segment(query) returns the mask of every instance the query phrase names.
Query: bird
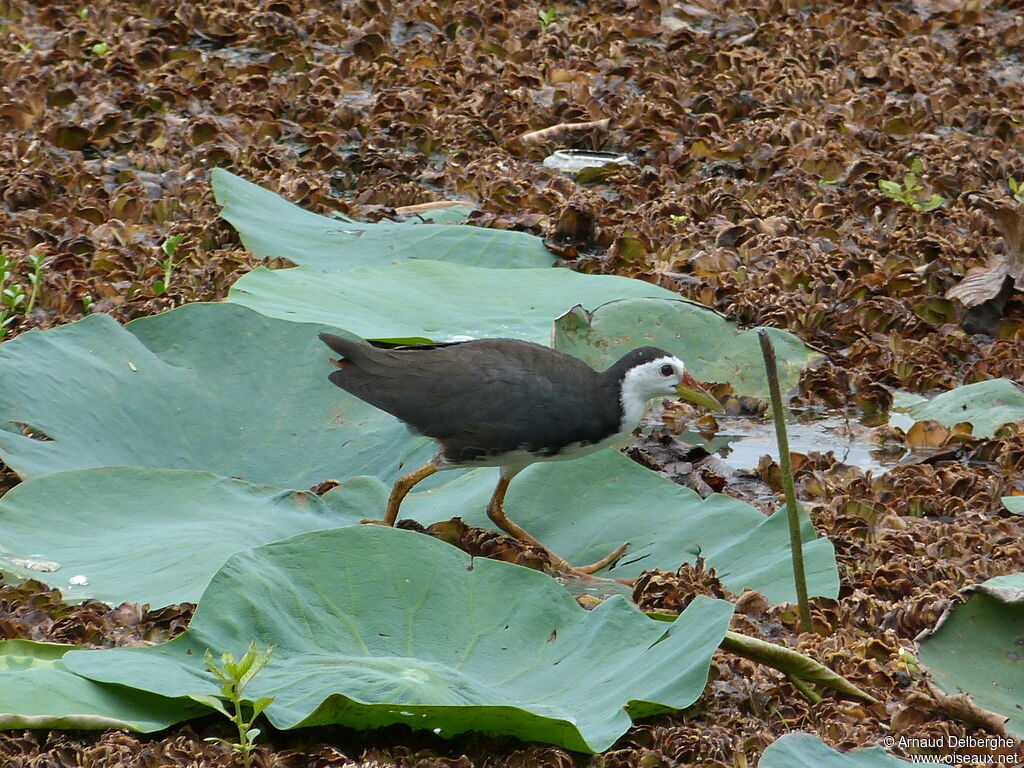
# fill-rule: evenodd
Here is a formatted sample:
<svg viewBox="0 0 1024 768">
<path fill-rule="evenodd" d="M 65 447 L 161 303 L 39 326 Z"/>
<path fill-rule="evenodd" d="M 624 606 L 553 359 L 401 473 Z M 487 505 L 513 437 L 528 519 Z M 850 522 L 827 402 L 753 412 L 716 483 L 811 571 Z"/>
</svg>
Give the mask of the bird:
<svg viewBox="0 0 1024 768">
<path fill-rule="evenodd" d="M 644 346 L 629 351 L 604 371 L 597 371 L 579 358 L 536 343 L 503 337 L 383 348 L 323 331 L 318 337 L 338 356 L 327 379 L 344 391 L 398 418 L 414 431 L 438 442 L 439 450 L 427 464 L 399 478 L 393 485 L 382 521 L 364 521 L 395 526 L 402 501 L 414 486 L 437 471 L 466 467 L 496 466 L 500 469 L 499 480 L 486 510 L 490 520 L 506 533 L 549 554 L 555 570 L 588 576 L 615 561 L 626 549 L 628 542 L 593 564 L 574 567 L 506 516 L 503 502 L 511 479 L 534 462 L 567 460 L 627 442 L 653 400 L 674 395 L 715 411 L 721 404 L 697 383 L 677 356 L 656 347 Z"/>
</svg>

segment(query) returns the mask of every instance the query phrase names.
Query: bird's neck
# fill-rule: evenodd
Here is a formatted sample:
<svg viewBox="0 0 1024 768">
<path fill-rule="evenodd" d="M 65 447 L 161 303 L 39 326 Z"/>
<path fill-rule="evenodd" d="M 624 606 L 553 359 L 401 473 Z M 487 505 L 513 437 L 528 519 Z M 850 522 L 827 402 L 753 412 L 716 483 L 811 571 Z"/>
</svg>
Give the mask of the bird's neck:
<svg viewBox="0 0 1024 768">
<path fill-rule="evenodd" d="M 628 375 L 622 380 L 619 394 L 620 416 L 620 433 L 631 433 L 639 424 L 649 407 L 650 399 L 639 391 Z"/>
</svg>

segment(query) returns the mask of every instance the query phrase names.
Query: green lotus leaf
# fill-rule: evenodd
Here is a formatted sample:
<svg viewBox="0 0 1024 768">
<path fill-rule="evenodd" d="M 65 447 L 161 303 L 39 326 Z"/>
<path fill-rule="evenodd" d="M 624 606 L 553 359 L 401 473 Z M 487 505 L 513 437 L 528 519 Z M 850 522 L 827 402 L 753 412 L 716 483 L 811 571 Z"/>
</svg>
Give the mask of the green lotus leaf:
<svg viewBox="0 0 1024 768">
<path fill-rule="evenodd" d="M 1005 508 L 1010 512 L 1014 514 L 1024 514 L 1024 496 L 1008 496 L 1001 499 L 1001 500 Z"/>
<path fill-rule="evenodd" d="M 841 753 L 831 748 L 814 735 L 796 732 L 784 735 L 766 749 L 758 764 L 758 768 L 898 768 L 912 764 L 894 757 L 879 747 L 872 747 Z"/>
<path fill-rule="evenodd" d="M 62 661 L 63 656 L 76 646 L 39 643 L 20 639 L 0 641 L 0 729 L 44 728 L 49 729 L 124 729 L 143 732 L 160 730 L 180 721 L 206 713 L 207 709 L 191 702 L 168 698 L 146 691 L 99 683 L 85 679 L 68 671 Z"/>
<path fill-rule="evenodd" d="M 658 346 L 678 356 L 699 381 L 730 382 L 738 394 L 768 399 L 769 395 L 762 354 L 756 328 L 741 330 L 714 311 L 697 303 L 675 297 L 648 298 L 644 297 L 610 301 L 589 312 L 579 305 L 555 320 L 554 348 L 577 356 L 600 370 L 633 348 L 645 345 Z M 782 392 L 796 387 L 802 369 L 823 357 L 792 334 L 775 328 L 767 328 L 776 353 Z"/>
<path fill-rule="evenodd" d="M 233 552 L 307 531 L 348 525 L 382 517 L 388 488 L 377 478 L 357 477 L 322 496 L 256 485 L 203 472 L 132 467 L 114 467 L 53 473 L 18 485 L 0 500 L 0 569 L 18 576 L 34 578 L 61 589 L 67 600 L 92 598 L 115 604 L 124 601 L 162 605 L 197 600 L 215 572 Z M 649 568 L 673 570 L 701 555 L 731 590 L 757 589 L 774 602 L 795 600 L 785 515 L 765 516 L 742 501 L 719 495 L 705 499 L 641 467 L 615 451 L 609 450 L 573 461 L 537 464 L 521 473 L 511 485 L 506 508 L 512 518 L 560 554 L 579 564 L 594 561 L 627 540 L 632 543 L 621 561 L 601 575 L 630 578 Z M 493 528 L 484 508 L 498 478 L 496 469 L 478 469 L 467 473 L 442 472 L 436 489 L 410 494 L 401 513 L 425 524 L 460 516 L 469 524 Z M 838 579 L 832 544 L 816 537 L 804 518 L 805 563 L 811 595 L 836 596 Z"/>
<path fill-rule="evenodd" d="M 923 633 L 917 638 L 920 662 L 929 670 L 939 688 L 952 695 L 967 693 L 977 706 L 1007 717 L 1006 729 L 1018 737 L 1024 737 L 1024 713 L 1021 709 L 1020 691 L 1024 690 L 1024 671 L 1021 667 L 1021 646 L 1024 641 L 1024 572 L 991 579 L 979 585 L 967 587 L 962 593 L 969 596 L 966 602 L 953 604 L 944 614 L 934 629 Z"/>
<path fill-rule="evenodd" d="M 232 551 L 307 530 L 382 516 L 384 489 L 402 472 L 424 463 L 435 450 L 432 441 L 413 435 L 394 418 L 338 390 L 326 380 L 329 352 L 315 337 L 321 326 L 285 323 L 230 304 L 195 304 L 121 327 L 102 314 L 49 331 L 25 333 L 0 348 L 0 442 L 0 456 L 25 477 L 81 468 L 131 466 L 208 471 L 289 488 L 311 487 L 327 479 L 372 475 L 381 481 L 330 523 L 321 512 L 282 514 L 273 499 L 255 502 L 258 493 L 288 495 L 277 487 L 251 492 L 215 479 L 141 473 L 115 482 L 114 470 L 23 484 L 4 499 L 6 563 L 68 590 L 70 576 L 85 576 L 94 587 L 80 595 L 157 604 L 195 599 L 209 577 Z M 732 588 L 752 587 L 776 601 L 793 599 L 784 526 L 737 500 L 719 496 L 706 502 L 610 450 L 579 460 L 531 467 L 513 482 L 508 502 L 512 516 L 559 553 L 579 564 L 599 558 L 625 540 L 632 543 L 627 555 L 610 573 L 630 577 L 651 566 L 671 570 L 701 553 Z M 466 473 L 444 472 L 427 481 L 402 512 L 429 522 L 461 515 L 477 525 L 492 526 L 482 513 L 497 480 L 493 468 Z M 213 545 L 193 545 L 196 560 L 187 567 L 155 554 L 137 561 L 163 565 L 141 580 L 133 568 L 118 569 L 126 553 L 149 552 L 162 541 L 197 542 L 217 536 L 217 524 L 234 533 Z M 812 594 L 835 595 L 836 579 L 831 544 L 807 531 Z M 63 568 L 47 576 L 45 563 L 58 562 Z"/>
<path fill-rule="evenodd" d="M 550 577 L 515 565 L 470 557 L 442 542 L 415 533 L 368 525 L 304 534 L 233 555 L 206 589 L 187 632 L 167 644 L 145 648 L 71 652 L 65 662 L 71 670 L 90 679 L 138 688 L 176 698 L 217 692 L 217 685 L 202 663 L 205 650 L 241 652 L 254 638 L 261 647 L 276 646 L 267 666 L 248 683 L 247 697 L 275 697 L 264 713 L 273 725 L 281 729 L 337 723 L 362 729 L 401 723 L 448 737 L 470 730 L 514 736 L 588 752 L 605 750 L 630 727 L 631 719 L 686 707 L 698 698 L 706 683 L 711 656 L 725 635 L 733 606 L 699 595 L 675 623 L 665 624 L 646 617 L 622 597 L 612 598 L 588 613 Z"/>
<path fill-rule="evenodd" d="M 412 437 L 400 421 L 354 398 L 344 396 L 328 380 L 330 352 L 316 337 L 322 327 L 275 321 L 233 304 L 190 304 L 159 316 L 138 319 L 122 327 L 104 314 L 46 331 L 29 331 L 0 346 L 0 425 L 0 458 L 24 478 L 66 469 L 128 465 L 204 470 L 289 488 L 308 488 L 328 478 L 343 480 L 363 473 L 395 478 L 403 461 L 424 462 L 435 451 L 432 442 Z M 35 437 L 21 434 L 27 424 Z"/>
<path fill-rule="evenodd" d="M 416 259 L 428 259 L 491 267 L 550 267 L 554 258 L 541 239 L 525 233 L 464 225 L 400 222 L 363 223 L 344 217 L 330 218 L 304 210 L 274 193 L 220 168 L 215 168 L 210 177 L 216 201 L 223 207 L 221 216 L 234 226 L 246 248 L 260 257 L 282 258 L 323 271 L 339 272 L 363 266 L 391 264 Z"/>
<path fill-rule="evenodd" d="M 0 499 L 0 527 L 5 533 L 0 545 L 0 567 L 7 574 L 36 579 L 61 590 L 66 600 L 96 599 L 111 604 L 131 602 L 162 606 L 182 602 L 195 602 L 224 561 L 235 551 L 307 531 L 353 524 L 382 510 L 387 490 L 376 478 L 362 477 L 333 489 L 330 505 L 315 494 L 257 485 L 204 472 L 133 467 L 116 467 L 52 473 L 17 486 Z"/>
<path fill-rule="evenodd" d="M 324 273 L 310 267 L 276 270 L 260 268 L 240 278 L 230 290 L 229 301 L 249 307 L 268 316 L 300 322 L 312 322 L 344 328 L 364 338 L 409 341 L 445 341 L 457 338 L 508 337 L 550 344 L 552 319 L 576 304 L 592 306 L 623 297 L 675 297 L 674 293 L 642 281 L 610 275 L 587 275 L 564 269 L 499 270 L 430 261 L 416 261 L 392 266 L 358 269 L 343 273 Z"/>
<path fill-rule="evenodd" d="M 673 570 L 701 555 L 729 588 L 738 594 L 745 587 L 760 591 L 773 602 L 795 601 L 786 514 L 765 515 L 741 500 L 718 494 L 703 499 L 695 492 L 647 470 L 616 451 L 608 450 L 570 461 L 535 464 L 518 474 L 509 487 L 504 508 L 509 517 L 571 563 L 582 565 L 597 560 L 627 540 L 631 544 L 617 565 L 600 571 L 600 575 L 627 579 L 653 568 Z M 401 515 L 426 525 L 458 515 L 469 525 L 494 528 L 484 512 L 499 476 L 496 469 L 476 469 L 434 490 L 411 493 L 401 507 Z M 804 513 L 803 528 L 805 566 L 810 594 L 837 597 L 839 585 L 833 545 L 825 538 L 817 538 Z"/>
<path fill-rule="evenodd" d="M 1024 420 L 1024 393 L 1017 384 L 1007 379 L 993 379 L 957 387 L 927 400 L 919 396 L 902 394 L 894 400 L 893 410 L 905 412 L 918 421 L 933 420 L 948 426 L 969 421 L 973 426 L 973 435 L 981 437 L 992 437 L 1001 426 L 1008 423 Z"/>
</svg>

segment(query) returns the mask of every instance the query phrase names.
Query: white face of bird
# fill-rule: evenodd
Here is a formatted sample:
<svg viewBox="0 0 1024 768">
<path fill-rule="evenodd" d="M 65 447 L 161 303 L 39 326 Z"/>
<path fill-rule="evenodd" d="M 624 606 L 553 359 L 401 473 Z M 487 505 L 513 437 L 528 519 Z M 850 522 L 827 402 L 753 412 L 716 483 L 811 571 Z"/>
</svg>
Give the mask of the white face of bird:
<svg viewBox="0 0 1024 768">
<path fill-rule="evenodd" d="M 627 371 L 622 382 L 621 402 L 623 406 L 624 422 L 638 423 L 651 399 L 672 396 L 679 397 L 712 410 L 717 410 L 721 407 L 716 399 L 700 387 L 696 381 L 686 370 L 684 363 L 674 356 L 664 356 L 634 367 Z"/>
<path fill-rule="evenodd" d="M 665 356 L 634 367 L 627 371 L 622 382 L 622 397 L 624 402 L 638 402 L 645 406 L 652 399 L 676 395 L 687 374 L 684 363 L 674 356 Z"/>
</svg>

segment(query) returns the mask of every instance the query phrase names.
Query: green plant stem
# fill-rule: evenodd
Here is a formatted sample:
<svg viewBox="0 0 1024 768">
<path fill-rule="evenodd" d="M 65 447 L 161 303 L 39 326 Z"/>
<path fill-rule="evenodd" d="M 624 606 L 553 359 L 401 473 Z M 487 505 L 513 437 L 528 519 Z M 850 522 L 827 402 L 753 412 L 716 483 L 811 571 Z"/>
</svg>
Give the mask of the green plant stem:
<svg viewBox="0 0 1024 768">
<path fill-rule="evenodd" d="M 814 704 L 819 703 L 823 698 L 818 694 L 801 678 L 792 674 L 788 674 L 787 679 L 810 701 Z"/>
<path fill-rule="evenodd" d="M 33 273 L 30 279 L 31 287 L 31 291 L 25 313 L 26 317 L 31 313 L 37 299 L 39 288 L 41 283 L 43 267 L 43 257 L 40 253 L 29 257 L 29 261 L 33 268 Z"/>
<path fill-rule="evenodd" d="M 792 649 L 747 636 L 728 630 L 720 645 L 720 649 L 782 671 L 802 692 L 809 691 L 808 683 L 814 683 L 833 690 L 849 698 L 874 704 L 877 700 L 819 662 Z M 819 696 L 811 690 L 809 698 L 820 700 Z"/>
<path fill-rule="evenodd" d="M 777 442 L 780 454 L 780 465 L 790 532 L 791 552 L 794 578 L 801 628 L 804 632 L 813 632 L 805 575 L 799 515 L 796 499 L 784 412 L 778 376 L 775 351 L 765 329 L 760 329 L 758 333 L 767 375 L 774 419 Z"/>
<path fill-rule="evenodd" d="M 806 695 L 814 702 L 821 698 L 808 687 L 808 683 L 814 683 L 833 690 L 849 698 L 872 704 L 877 703 L 876 699 L 827 667 L 811 658 L 792 649 L 728 630 L 718 648 L 722 650 L 777 669 L 782 672 Z M 646 611 L 646 615 L 655 620 L 669 622 L 675 621 L 679 615 L 660 611 Z"/>
<path fill-rule="evenodd" d="M 256 718 L 255 714 L 251 721 L 247 723 L 242 714 L 243 706 L 240 698 L 233 702 L 234 706 L 234 714 L 233 721 L 236 727 L 239 740 L 240 751 L 242 758 L 243 768 L 250 768 L 251 764 L 251 756 L 256 745 L 252 743 L 249 738 L 248 733 Z"/>
</svg>

